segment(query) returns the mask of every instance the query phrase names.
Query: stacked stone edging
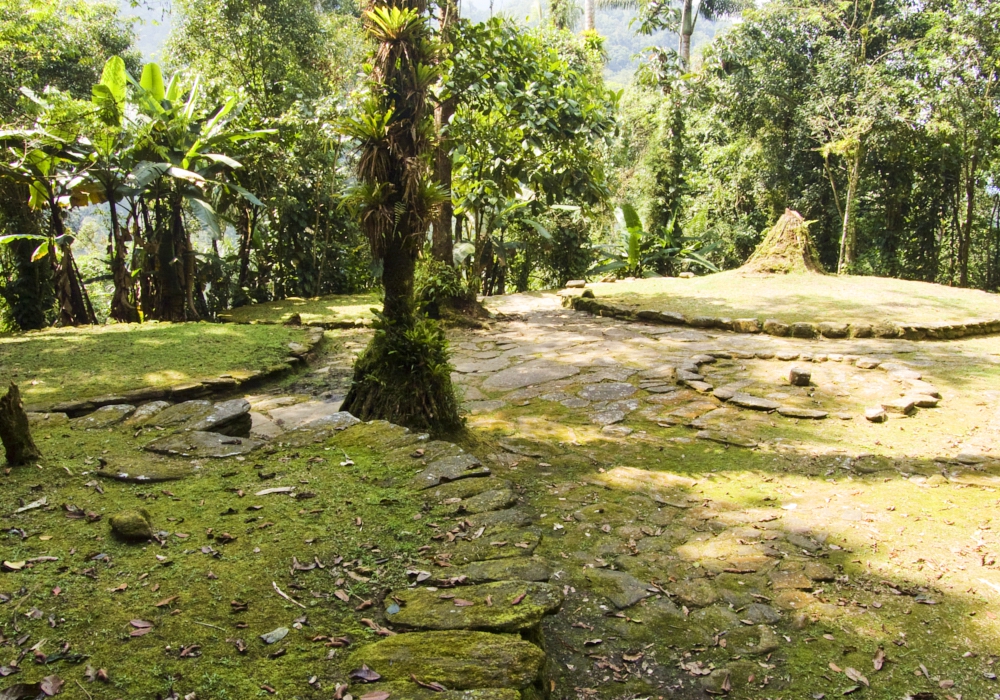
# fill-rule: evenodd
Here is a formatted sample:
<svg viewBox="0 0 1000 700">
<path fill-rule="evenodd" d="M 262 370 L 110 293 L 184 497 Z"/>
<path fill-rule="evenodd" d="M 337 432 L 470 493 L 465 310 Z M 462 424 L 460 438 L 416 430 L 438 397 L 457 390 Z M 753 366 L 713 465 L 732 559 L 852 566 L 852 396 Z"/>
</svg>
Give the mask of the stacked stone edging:
<svg viewBox="0 0 1000 700">
<path fill-rule="evenodd" d="M 303 343 L 289 342 L 289 355 L 283 361 L 259 370 L 255 370 L 235 376 L 227 374 L 167 387 L 146 387 L 116 394 L 50 404 L 31 404 L 25 406 L 26 411 L 37 413 L 64 413 L 73 418 L 88 414 L 104 406 L 123 404 L 137 405 L 151 401 L 164 400 L 177 402 L 203 398 L 226 393 L 238 387 L 251 388 L 289 373 L 298 366 L 308 364 L 314 356 L 314 352 L 323 339 L 323 329 L 313 327 Z"/>
<path fill-rule="evenodd" d="M 566 296 L 563 305 L 599 316 L 612 317 L 630 321 L 642 321 L 671 325 L 685 325 L 697 328 L 707 328 L 744 333 L 762 333 L 778 337 L 811 338 L 900 338 L 908 340 L 947 340 L 980 335 L 1000 334 L 1000 319 L 979 320 L 962 323 L 941 323 L 921 324 L 885 322 L 871 323 L 821 322 L 801 322 L 787 323 L 772 319 L 745 318 L 737 319 L 722 317 L 698 316 L 689 317 L 674 311 L 642 310 L 636 311 L 624 306 L 607 303 L 588 296 Z"/>
</svg>

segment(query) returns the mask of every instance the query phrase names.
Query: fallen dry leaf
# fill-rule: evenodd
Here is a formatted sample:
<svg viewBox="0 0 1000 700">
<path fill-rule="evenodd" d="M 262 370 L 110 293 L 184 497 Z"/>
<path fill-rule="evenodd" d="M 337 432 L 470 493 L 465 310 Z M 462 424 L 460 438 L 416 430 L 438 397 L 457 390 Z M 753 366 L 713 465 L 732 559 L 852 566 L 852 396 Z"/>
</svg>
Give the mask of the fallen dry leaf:
<svg viewBox="0 0 1000 700">
<path fill-rule="evenodd" d="M 354 670 L 349 673 L 349 678 L 364 683 L 368 683 L 378 681 L 382 676 L 365 665 L 362 665 L 362 667 Z"/>
<path fill-rule="evenodd" d="M 167 606 L 171 604 L 179 598 L 178 594 L 164 599 L 154 604 L 154 607 L 162 607 Z"/>
<path fill-rule="evenodd" d="M 845 675 L 851 680 L 857 683 L 861 683 L 867 687 L 870 687 L 868 679 L 857 670 L 851 667 L 847 667 L 844 671 Z"/>
</svg>

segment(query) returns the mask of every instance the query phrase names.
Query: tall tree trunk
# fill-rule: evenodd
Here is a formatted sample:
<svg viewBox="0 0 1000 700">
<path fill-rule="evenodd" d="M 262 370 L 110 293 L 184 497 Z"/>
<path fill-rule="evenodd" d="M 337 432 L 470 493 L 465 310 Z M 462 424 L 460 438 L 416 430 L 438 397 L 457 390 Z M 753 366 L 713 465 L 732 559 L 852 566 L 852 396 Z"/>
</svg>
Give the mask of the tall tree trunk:
<svg viewBox="0 0 1000 700">
<path fill-rule="evenodd" d="M 440 102 L 435 109 L 435 127 L 437 135 L 434 157 L 435 181 L 448 190 L 448 197 L 442 204 L 433 222 L 432 239 L 432 256 L 437 260 L 449 266 L 453 265 L 453 202 L 451 197 L 452 177 L 452 152 L 455 144 L 448 134 L 450 121 L 455 112 L 456 98 L 452 95 Z M 439 22 L 443 53 L 451 54 L 455 27 L 459 18 L 459 10 L 456 0 L 446 0 L 440 5 Z"/>
<path fill-rule="evenodd" d="M 978 154 L 973 154 L 971 161 L 966 165 L 965 182 L 965 188 L 966 208 L 965 219 L 960 236 L 959 250 L 960 286 L 969 287 L 969 260 L 973 225 L 975 214 L 976 184 L 976 174 L 978 167 Z"/>
<path fill-rule="evenodd" d="M 111 226 L 111 233 L 109 243 L 109 249 L 114 287 L 110 311 L 110 316 L 117 321 L 127 323 L 139 322 L 138 310 L 135 303 L 135 290 L 133 280 L 128 268 L 126 259 L 127 251 L 122 228 L 120 224 L 117 209 L 117 204 L 112 190 L 108 188 L 108 195 Z"/>
<path fill-rule="evenodd" d="M 584 0 L 584 27 L 585 31 L 595 31 L 595 0 Z"/>
<path fill-rule="evenodd" d="M 679 53 L 683 67 L 688 68 L 690 61 L 690 46 L 696 19 L 693 6 L 693 0 L 682 0 L 679 39 Z"/>
<path fill-rule="evenodd" d="M 156 249 L 156 282 L 155 305 L 153 316 L 156 320 L 179 322 L 188 320 L 188 308 L 189 286 L 187 281 L 188 259 L 186 241 L 186 235 L 183 224 L 180 195 L 173 195 L 169 204 L 169 226 L 164 230 L 159 231 Z"/>
<path fill-rule="evenodd" d="M 55 288 L 59 306 L 59 320 L 63 326 L 89 325 L 96 324 L 97 320 L 74 261 L 70 243 L 56 244 L 53 239 L 50 250 Z M 65 233 L 64 225 L 61 216 L 61 211 L 55 199 L 49 199 L 51 222 L 55 239 L 61 238 Z"/>
<path fill-rule="evenodd" d="M 855 203 L 860 174 L 861 162 L 863 158 L 863 146 L 859 143 L 856 149 L 849 176 L 844 211 L 840 251 L 837 270 L 837 274 L 843 274 L 846 268 L 854 262 L 855 256 L 855 230 L 854 213 Z"/>
</svg>

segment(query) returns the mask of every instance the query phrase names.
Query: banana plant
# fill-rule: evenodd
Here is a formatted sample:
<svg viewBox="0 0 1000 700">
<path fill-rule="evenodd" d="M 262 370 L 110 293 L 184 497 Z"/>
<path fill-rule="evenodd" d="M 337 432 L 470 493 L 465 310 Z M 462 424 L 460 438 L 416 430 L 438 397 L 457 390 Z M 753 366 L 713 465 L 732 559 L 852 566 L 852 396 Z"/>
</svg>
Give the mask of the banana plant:
<svg viewBox="0 0 1000 700">
<path fill-rule="evenodd" d="M 719 268 L 705 256 L 714 248 L 707 246 L 700 237 L 683 236 L 675 219 L 658 232 L 645 232 L 640 218 L 633 206 L 626 202 L 619 206 L 616 213 L 620 230 L 620 238 L 617 244 L 596 246 L 603 261 L 587 273 L 595 275 L 613 272 L 621 276 L 652 277 L 674 274 L 677 265 L 681 263 L 698 266 L 711 272 L 718 272 Z"/>
</svg>

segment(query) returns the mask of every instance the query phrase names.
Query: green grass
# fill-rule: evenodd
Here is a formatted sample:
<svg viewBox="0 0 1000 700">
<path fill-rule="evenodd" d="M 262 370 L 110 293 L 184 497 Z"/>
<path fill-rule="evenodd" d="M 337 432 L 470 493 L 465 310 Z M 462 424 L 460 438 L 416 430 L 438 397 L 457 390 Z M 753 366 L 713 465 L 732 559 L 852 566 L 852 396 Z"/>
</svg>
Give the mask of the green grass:
<svg viewBox="0 0 1000 700">
<path fill-rule="evenodd" d="M 986 292 L 890 278 L 804 274 L 763 276 L 747 275 L 737 270 L 688 279 L 660 278 L 605 284 L 590 284 L 599 299 L 628 306 L 680 312 L 688 316 L 774 319 L 785 322 L 810 321 L 926 323 L 967 321 L 973 319 L 1000 318 L 1000 296 Z"/>
<path fill-rule="evenodd" d="M 333 295 L 309 299 L 293 298 L 239 307 L 221 317 L 225 320 L 241 324 L 257 323 L 261 324 L 282 323 L 297 312 L 300 316 L 304 324 L 351 324 L 361 322 L 368 323 L 374 318 L 370 308 L 382 306 L 380 294 L 372 292 L 352 295 Z"/>
<path fill-rule="evenodd" d="M 26 404 L 46 404 L 110 394 L 146 387 L 167 387 L 226 374 L 237 376 L 281 362 L 289 353 L 288 342 L 304 340 L 304 330 L 278 326 L 246 326 L 198 323 L 176 324 L 149 323 L 53 329 L 0 338 L 0 381 L 4 385 L 11 380 L 17 383 Z"/>
<path fill-rule="evenodd" d="M 359 619 L 376 615 L 377 609 L 354 609 L 386 587 L 405 586 L 405 573 L 424 525 L 413 520 L 421 505 L 410 490 L 399 486 L 411 472 L 351 443 L 345 433 L 336 448 L 323 444 L 277 450 L 276 454 L 251 453 L 246 459 L 207 460 L 203 467 L 185 479 L 152 485 L 121 483 L 93 476 L 100 456 L 112 469 L 159 458 L 136 451 L 151 435 L 133 439 L 131 431 L 70 431 L 65 425 L 39 430 L 35 436 L 44 457 L 39 466 L 14 468 L 0 475 L 0 560 L 23 561 L 42 556 L 59 558 L 0 575 L 0 592 L 12 598 L 0 607 L 0 627 L 7 636 L 28 634 L 43 654 L 54 655 L 68 642 L 70 653 L 84 655 L 86 660 L 37 663 L 29 656 L 16 676 L 0 679 L 0 688 L 57 674 L 66 681 L 64 697 L 83 698 L 78 681 L 94 700 L 166 697 L 172 687 L 182 696 L 237 700 L 270 697 L 263 685 L 276 689 L 280 698 L 330 698 L 336 681 L 346 681 L 346 654 L 358 645 L 378 638 Z M 108 520 L 117 511 L 142 507 L 150 513 L 154 530 L 168 532 L 163 545 L 122 543 L 110 534 Z M 303 501 L 281 494 L 254 496 L 260 489 L 287 485 L 314 496 Z M 101 520 L 67 519 L 64 502 L 101 516 Z M 282 642 L 267 646 L 258 637 L 282 626 L 291 630 Z M 109 683 L 86 681 L 85 666 L 108 669 Z M 50 505 L 12 516 L 16 507 L 46 496 Z M 151 621 L 153 628 L 147 635 L 133 638 L 131 620 Z M 322 637 L 350 636 L 351 649 L 327 647 Z M 293 556 L 304 566 L 319 560 L 325 568 L 293 572 Z M 279 597 L 271 582 L 304 605 L 305 609 Z M 198 655 L 181 657 L 181 650 L 199 644 Z M 347 604 L 332 596 L 336 589 L 352 596 Z M 233 600 L 249 604 L 245 612 L 233 612 Z M 22 528 L 26 537 L 7 534 L 10 528 Z M 235 639 L 245 641 L 246 653 L 237 651 Z M 347 453 L 353 461 L 346 467 L 338 466 Z M 17 655 L 8 647 L 4 665 Z M 236 538 L 227 542 L 218 539 L 223 532 Z M 283 649 L 280 659 L 268 656 Z"/>
</svg>

